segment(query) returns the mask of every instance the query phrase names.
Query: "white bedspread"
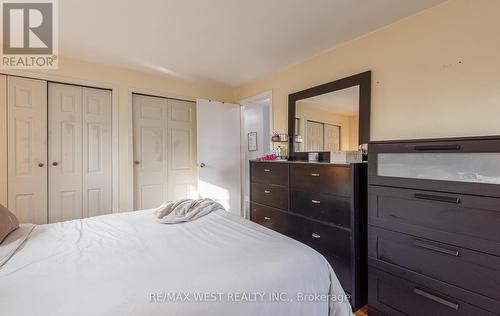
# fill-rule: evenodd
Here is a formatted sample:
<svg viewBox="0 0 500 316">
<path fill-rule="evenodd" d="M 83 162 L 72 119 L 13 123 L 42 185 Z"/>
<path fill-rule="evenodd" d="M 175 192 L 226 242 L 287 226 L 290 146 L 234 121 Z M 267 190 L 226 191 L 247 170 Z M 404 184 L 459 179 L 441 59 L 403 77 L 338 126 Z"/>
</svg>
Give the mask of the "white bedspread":
<svg viewBox="0 0 500 316">
<path fill-rule="evenodd" d="M 222 211 L 214 212 L 193 222 L 171 225 L 158 224 L 152 211 L 140 211 L 39 226 L 35 227 L 24 244 L 0 269 L 0 315 L 5 316 L 42 315 L 80 316 L 105 315 L 125 316 L 129 315 L 166 316 L 175 315 L 234 316 L 317 316 L 324 315 L 339 316 L 352 315 L 348 301 L 329 303 L 322 297 L 307 296 L 314 302 L 298 302 L 306 294 L 344 295 L 343 290 L 327 262 L 319 253 L 300 243 L 251 222 Z"/>
</svg>

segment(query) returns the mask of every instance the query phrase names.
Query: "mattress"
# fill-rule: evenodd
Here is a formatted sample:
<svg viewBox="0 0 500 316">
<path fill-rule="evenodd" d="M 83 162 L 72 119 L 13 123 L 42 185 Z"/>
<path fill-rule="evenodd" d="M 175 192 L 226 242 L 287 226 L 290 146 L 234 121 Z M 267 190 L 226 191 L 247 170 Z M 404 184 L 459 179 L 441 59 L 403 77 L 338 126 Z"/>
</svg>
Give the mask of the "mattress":
<svg viewBox="0 0 500 316">
<path fill-rule="evenodd" d="M 16 236 L 17 242 L 8 241 L 10 247 L 17 246 L 0 268 L 0 310 L 2 316 L 43 315 L 85 316 L 100 315 L 180 315 L 211 315 L 215 316 L 232 315 L 253 316 L 258 315 L 289 316 L 300 315 L 317 316 L 324 315 L 337 316 L 352 315 L 351 308 L 335 274 L 325 258 L 311 248 L 294 240 L 225 211 L 217 211 L 191 222 L 171 225 L 157 223 L 152 210 L 114 214 L 23 229 L 25 236 Z"/>
</svg>

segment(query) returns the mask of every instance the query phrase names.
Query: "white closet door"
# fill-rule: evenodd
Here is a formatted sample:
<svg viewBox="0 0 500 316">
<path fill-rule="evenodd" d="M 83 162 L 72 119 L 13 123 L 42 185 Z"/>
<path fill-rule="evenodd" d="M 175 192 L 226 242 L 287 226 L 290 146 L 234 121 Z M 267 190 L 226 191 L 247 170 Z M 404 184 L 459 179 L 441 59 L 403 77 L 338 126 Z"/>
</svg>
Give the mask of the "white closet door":
<svg viewBox="0 0 500 316">
<path fill-rule="evenodd" d="M 107 90 L 94 89 L 71 85 L 49 83 L 49 222 L 56 222 L 111 213 L 112 209 L 112 143 L 111 92 Z"/>
<path fill-rule="evenodd" d="M 196 148 L 196 103 L 192 102 L 176 100 L 168 100 L 169 108 L 167 127 L 168 125 L 167 158 L 168 156 L 167 167 L 167 173 L 168 177 L 167 182 L 168 191 L 167 198 L 171 201 L 186 198 L 196 198 L 197 194 L 196 185 L 197 185 Z"/>
<path fill-rule="evenodd" d="M 8 77 L 8 207 L 19 219 L 23 223 L 29 222 L 37 224 L 47 223 L 47 85 L 46 81 L 14 77 Z"/>
<path fill-rule="evenodd" d="M 321 123 L 316 122 L 307 120 L 306 125 L 306 135 L 307 151 L 323 151 L 323 134 L 324 136 L 323 128 L 323 124 Z"/>
<path fill-rule="evenodd" d="M 83 193 L 82 197 L 83 201 L 83 216 L 86 217 L 112 213 L 112 103 L 111 91 L 107 90 L 87 88 L 83 88 Z"/>
<path fill-rule="evenodd" d="M 167 169 L 166 165 L 167 123 L 168 103 L 167 99 L 140 95 L 133 95 L 133 122 L 134 144 L 134 186 L 135 192 L 134 197 L 135 209 L 138 210 L 157 207 L 167 200 Z"/>
<path fill-rule="evenodd" d="M 49 204 L 49 208 L 48 215 L 50 223 L 82 218 L 83 217 L 82 208 L 82 88 L 77 86 L 49 83 Z"/>
<path fill-rule="evenodd" d="M 340 126 L 337 126 L 328 124 L 324 124 L 324 151 L 339 151 L 340 149 Z"/>
</svg>

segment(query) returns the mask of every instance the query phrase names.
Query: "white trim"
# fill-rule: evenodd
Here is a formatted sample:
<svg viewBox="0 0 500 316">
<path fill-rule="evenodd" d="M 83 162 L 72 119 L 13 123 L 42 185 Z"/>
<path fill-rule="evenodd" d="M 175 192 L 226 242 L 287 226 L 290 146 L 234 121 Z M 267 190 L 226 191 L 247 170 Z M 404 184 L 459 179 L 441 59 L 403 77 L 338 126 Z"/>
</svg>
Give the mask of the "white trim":
<svg viewBox="0 0 500 316">
<path fill-rule="evenodd" d="M 267 99 L 271 99 L 272 102 L 272 90 L 269 90 L 258 94 L 244 99 L 239 101 L 240 104 L 245 105 L 243 104 L 253 103 Z"/>
<path fill-rule="evenodd" d="M 240 101 L 239 103 L 242 107 L 241 126 L 241 134 L 244 134 L 244 122 L 243 107 L 246 106 L 250 106 L 256 102 L 261 101 L 268 99 L 270 100 L 269 109 L 269 129 L 272 133 L 273 129 L 273 94 L 272 90 L 270 90 L 261 93 L 257 95 L 249 97 Z M 269 150 L 271 150 L 272 146 L 271 142 L 269 142 Z M 242 148 L 242 156 L 244 157 L 245 156 L 245 152 Z M 245 139 L 242 139 L 242 144 L 244 140 Z"/>
<path fill-rule="evenodd" d="M 134 153 L 133 120 L 133 94 L 139 94 L 148 95 L 154 97 L 158 97 L 183 100 L 197 103 L 196 102 L 196 98 L 188 97 L 171 93 L 164 92 L 153 90 L 138 88 L 130 87 L 127 92 L 128 98 L 128 104 L 127 109 L 129 129 L 128 130 L 128 170 L 129 174 L 128 193 L 128 205 L 127 210 L 132 211 L 135 209 L 134 204 L 134 194 L 135 196 L 134 187 Z"/>
<path fill-rule="evenodd" d="M 118 104 L 119 98 L 118 89 L 118 85 L 111 84 L 97 81 L 80 79 L 76 78 L 50 74 L 33 73 L 25 71 L 11 70 L 2 70 L 0 74 L 30 78 L 35 79 L 45 80 L 49 82 L 53 82 L 85 86 L 112 90 L 112 152 L 113 194 L 113 199 L 112 212 L 116 213 L 120 211 L 119 198 L 119 162 L 118 158 L 119 154 L 119 143 L 118 139 L 119 135 L 118 122 Z"/>
<path fill-rule="evenodd" d="M 172 93 L 164 92 L 154 90 L 139 88 L 137 88 L 132 87 L 128 89 L 129 94 L 140 94 L 147 95 L 155 97 L 160 97 L 164 98 L 177 99 L 186 101 L 190 101 L 196 103 L 197 98 L 189 97 Z"/>
<path fill-rule="evenodd" d="M 269 131 L 272 132 L 273 130 L 273 94 L 272 90 L 269 90 L 250 97 L 244 99 L 239 102 L 241 106 L 240 110 L 241 114 L 240 123 L 241 153 L 241 175 L 242 203 L 241 213 L 243 217 L 247 217 L 246 210 L 246 204 L 247 200 L 246 193 L 246 189 L 247 185 L 246 180 L 246 174 L 247 162 L 245 158 L 246 156 L 246 145 L 244 119 L 244 106 L 251 106 L 260 101 L 269 100 Z M 272 144 L 269 139 L 269 146 L 268 150 L 270 151 L 272 148 Z"/>
</svg>

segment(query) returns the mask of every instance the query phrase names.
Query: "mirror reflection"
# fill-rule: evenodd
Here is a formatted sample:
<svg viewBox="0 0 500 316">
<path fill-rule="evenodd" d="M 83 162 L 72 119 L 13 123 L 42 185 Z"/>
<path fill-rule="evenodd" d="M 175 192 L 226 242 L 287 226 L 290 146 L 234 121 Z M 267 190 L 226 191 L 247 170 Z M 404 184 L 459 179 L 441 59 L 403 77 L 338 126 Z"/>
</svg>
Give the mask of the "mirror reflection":
<svg viewBox="0 0 500 316">
<path fill-rule="evenodd" d="M 345 89 L 339 90 L 305 99 L 296 101 L 295 132 L 295 150 L 299 152 L 324 151 L 358 150 L 359 128 L 359 86 L 354 86 Z"/>
</svg>

